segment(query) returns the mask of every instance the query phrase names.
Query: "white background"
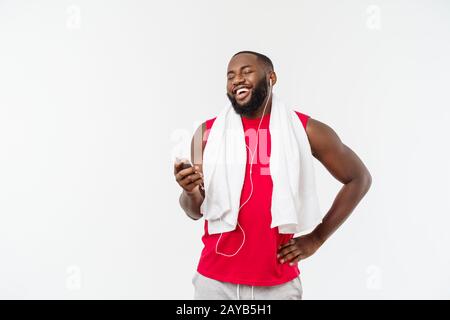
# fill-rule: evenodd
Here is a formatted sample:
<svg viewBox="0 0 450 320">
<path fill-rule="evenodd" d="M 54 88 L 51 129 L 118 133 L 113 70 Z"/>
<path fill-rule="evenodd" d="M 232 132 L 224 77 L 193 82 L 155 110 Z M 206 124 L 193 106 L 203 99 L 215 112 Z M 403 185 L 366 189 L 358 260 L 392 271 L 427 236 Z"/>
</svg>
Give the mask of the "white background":
<svg viewBox="0 0 450 320">
<path fill-rule="evenodd" d="M 348 220 L 313 257 L 300 263 L 305 299 L 384 299 L 450 298 L 450 204 L 449 138 L 450 104 L 450 1 L 438 1 L 260 1 L 0 1 L 0 298 L 78 299 L 83 298 L 191 299 L 193 292 L 191 282 L 202 247 L 203 220 L 191 221 L 177 204 L 180 190 L 173 177 L 173 156 L 185 154 L 194 129 L 202 121 L 215 117 L 225 102 L 226 65 L 233 53 L 242 50 L 260 51 L 272 59 L 279 78 L 274 90 L 297 110 L 331 126 L 343 141 L 361 157 L 373 176 L 372 188 Z M 316 159 L 315 167 L 321 205 L 325 215 L 341 186 Z"/>
</svg>

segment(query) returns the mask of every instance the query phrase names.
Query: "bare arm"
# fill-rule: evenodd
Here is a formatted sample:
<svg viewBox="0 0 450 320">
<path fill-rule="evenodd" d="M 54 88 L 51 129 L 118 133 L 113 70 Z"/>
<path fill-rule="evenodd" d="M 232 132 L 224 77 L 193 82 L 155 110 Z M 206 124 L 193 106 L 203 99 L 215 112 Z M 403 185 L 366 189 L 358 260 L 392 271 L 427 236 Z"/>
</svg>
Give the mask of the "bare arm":
<svg viewBox="0 0 450 320">
<path fill-rule="evenodd" d="M 179 201 L 180 205 L 187 215 L 194 220 L 198 220 L 199 219 L 203 216 L 200 211 L 200 207 L 202 203 L 204 198 L 203 197 L 200 193 L 197 188 L 194 192 L 190 193 L 186 191 L 183 190 L 183 191 L 180 196 Z"/>
<path fill-rule="evenodd" d="M 343 143 L 333 129 L 321 122 L 311 118 L 307 122 L 306 132 L 310 143 L 312 155 L 320 161 L 331 174 L 344 185 L 338 193 L 331 207 L 319 225 L 309 234 L 292 239 L 287 243 L 280 246 L 278 250 L 280 263 L 289 262 L 293 264 L 312 255 L 339 227 L 349 216 L 357 205 L 367 192 L 370 187 L 372 179 L 368 170 L 359 157 L 348 147 Z"/>
<path fill-rule="evenodd" d="M 347 146 L 343 143 L 333 129 L 321 122 L 310 118 L 306 128 L 312 151 L 313 156 L 319 160 L 332 175 L 344 185 L 338 193 L 331 207 L 322 221 L 313 232 L 322 242 L 329 238 L 349 216 L 370 188 L 372 178 L 367 168 L 358 156 Z"/>
<path fill-rule="evenodd" d="M 202 157 L 204 145 L 203 139 L 203 135 L 205 127 L 205 123 L 201 124 L 194 134 L 191 143 L 191 161 L 194 166 L 193 171 L 199 172 L 201 181 L 197 184 L 191 188 L 189 188 L 190 184 L 186 186 L 182 184 L 183 180 L 182 179 L 180 185 L 184 188 L 180 196 L 179 201 L 180 205 L 189 217 L 195 220 L 201 219 L 202 215 L 200 211 L 200 207 L 203 202 L 204 198 L 204 193 L 199 186 L 203 183 L 202 166 Z"/>
</svg>

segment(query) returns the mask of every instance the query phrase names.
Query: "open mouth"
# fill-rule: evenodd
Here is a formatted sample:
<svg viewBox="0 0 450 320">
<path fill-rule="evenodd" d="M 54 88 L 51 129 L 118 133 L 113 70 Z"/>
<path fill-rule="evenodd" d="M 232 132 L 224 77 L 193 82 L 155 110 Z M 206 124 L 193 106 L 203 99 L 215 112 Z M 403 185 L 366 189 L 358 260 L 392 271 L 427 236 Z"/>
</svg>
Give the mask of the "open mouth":
<svg viewBox="0 0 450 320">
<path fill-rule="evenodd" d="M 246 88 L 241 88 L 237 90 L 235 96 L 237 100 L 242 100 L 246 98 L 250 93 L 250 89 Z"/>
</svg>

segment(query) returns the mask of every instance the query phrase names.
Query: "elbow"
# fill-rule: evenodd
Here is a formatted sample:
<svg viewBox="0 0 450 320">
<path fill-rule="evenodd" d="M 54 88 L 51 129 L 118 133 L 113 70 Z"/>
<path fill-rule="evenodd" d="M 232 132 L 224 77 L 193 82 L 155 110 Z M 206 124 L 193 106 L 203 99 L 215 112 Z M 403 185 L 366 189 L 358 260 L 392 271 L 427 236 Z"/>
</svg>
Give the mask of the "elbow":
<svg viewBox="0 0 450 320">
<path fill-rule="evenodd" d="M 368 170 L 366 171 L 362 178 L 362 185 L 364 192 L 364 194 L 367 193 L 371 186 L 372 182 L 372 177 Z"/>
<path fill-rule="evenodd" d="M 183 197 L 183 193 L 181 193 L 179 197 L 179 204 L 182 209 L 185 210 L 185 207 Z"/>
<path fill-rule="evenodd" d="M 351 180 L 350 181 L 358 190 L 359 194 L 363 196 L 367 193 L 371 186 L 372 182 L 372 177 L 370 173 L 366 170 L 365 171 L 361 173 L 356 176 Z"/>
<path fill-rule="evenodd" d="M 191 219 L 195 221 L 196 221 L 202 218 L 204 214 L 190 211 L 185 211 L 187 216 Z"/>
<path fill-rule="evenodd" d="M 202 218 L 204 216 L 202 214 L 198 214 L 200 215 L 190 216 L 190 218 L 195 221 L 196 221 Z"/>
</svg>

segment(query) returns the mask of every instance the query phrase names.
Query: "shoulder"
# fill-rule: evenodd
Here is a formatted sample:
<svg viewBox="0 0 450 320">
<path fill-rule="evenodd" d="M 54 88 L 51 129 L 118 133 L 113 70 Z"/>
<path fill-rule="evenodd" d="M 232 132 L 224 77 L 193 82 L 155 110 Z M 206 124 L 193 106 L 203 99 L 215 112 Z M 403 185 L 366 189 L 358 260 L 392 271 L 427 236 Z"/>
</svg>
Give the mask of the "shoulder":
<svg viewBox="0 0 450 320">
<path fill-rule="evenodd" d="M 209 119 L 204 122 L 204 123 L 206 127 L 206 129 L 210 129 L 212 126 L 216 118 L 216 117 Z"/>
<path fill-rule="evenodd" d="M 310 117 L 310 116 L 304 113 L 294 110 L 306 131 L 308 120 Z"/>
<path fill-rule="evenodd" d="M 213 125 L 214 122 L 217 117 L 216 117 L 209 119 L 204 122 L 204 126 L 202 135 L 203 139 L 203 140 L 206 144 L 210 130 Z"/>
<path fill-rule="evenodd" d="M 304 127 L 310 142 L 315 142 L 320 144 L 324 144 L 326 142 L 336 140 L 337 136 L 336 132 L 328 125 L 318 120 L 311 117 L 310 115 L 294 110 L 298 116 Z"/>
<path fill-rule="evenodd" d="M 335 130 L 328 125 L 316 119 L 309 117 L 306 129 L 307 136 L 312 150 L 313 155 L 317 158 L 324 154 L 334 150 L 338 150 L 342 149 L 343 145 L 341 140 Z"/>
<path fill-rule="evenodd" d="M 207 135 L 213 124 L 216 118 L 215 116 L 214 118 L 208 119 L 201 123 L 197 128 L 194 134 L 193 139 L 200 137 L 205 141 L 207 139 Z"/>
<path fill-rule="evenodd" d="M 191 145 L 191 158 L 194 163 L 201 163 L 202 155 L 208 138 L 209 132 L 216 118 L 215 116 L 214 118 L 208 119 L 199 125 L 194 134 L 192 138 Z"/>
</svg>

